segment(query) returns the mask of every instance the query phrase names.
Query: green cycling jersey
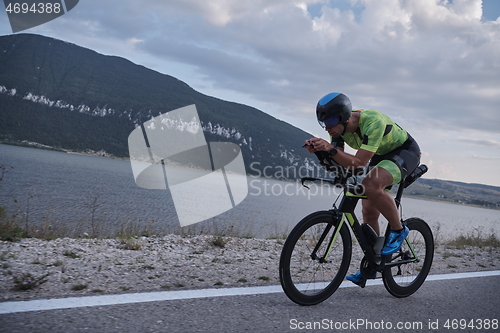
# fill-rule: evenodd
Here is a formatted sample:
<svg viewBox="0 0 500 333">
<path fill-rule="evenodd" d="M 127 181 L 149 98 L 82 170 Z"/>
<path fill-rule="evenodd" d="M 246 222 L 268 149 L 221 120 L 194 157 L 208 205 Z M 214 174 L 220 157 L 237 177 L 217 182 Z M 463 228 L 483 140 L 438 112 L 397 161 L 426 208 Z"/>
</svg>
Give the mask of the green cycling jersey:
<svg viewBox="0 0 500 333">
<path fill-rule="evenodd" d="M 352 112 L 360 112 L 360 117 L 357 131 L 353 133 L 346 133 L 336 139 L 331 140 L 337 147 L 344 148 L 344 141 L 352 148 L 357 150 L 362 149 L 373 152 L 377 155 L 384 155 L 401 146 L 408 138 L 408 133 L 387 116 L 376 110 L 358 110 Z"/>
</svg>

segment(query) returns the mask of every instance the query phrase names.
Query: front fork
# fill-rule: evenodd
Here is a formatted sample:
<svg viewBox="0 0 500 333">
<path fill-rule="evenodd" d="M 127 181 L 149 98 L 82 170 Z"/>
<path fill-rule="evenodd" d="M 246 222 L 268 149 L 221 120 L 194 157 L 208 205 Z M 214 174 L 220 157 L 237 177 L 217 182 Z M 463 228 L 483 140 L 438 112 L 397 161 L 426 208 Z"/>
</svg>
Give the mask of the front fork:
<svg viewBox="0 0 500 333">
<path fill-rule="evenodd" d="M 345 215 L 338 211 L 334 211 L 332 218 L 332 223 L 327 226 L 320 237 L 312 253 L 311 252 L 311 257 L 313 260 L 317 260 L 321 263 L 329 263 L 328 258 L 333 248 L 333 244 L 334 244 L 338 236 L 340 231 L 343 226 Z M 328 245 L 325 253 L 322 257 L 318 257 L 317 252 L 319 248 L 323 242 L 333 226 L 335 230 L 332 236 L 330 237 Z M 335 222 L 340 219 L 340 221 L 337 226 Z"/>
</svg>

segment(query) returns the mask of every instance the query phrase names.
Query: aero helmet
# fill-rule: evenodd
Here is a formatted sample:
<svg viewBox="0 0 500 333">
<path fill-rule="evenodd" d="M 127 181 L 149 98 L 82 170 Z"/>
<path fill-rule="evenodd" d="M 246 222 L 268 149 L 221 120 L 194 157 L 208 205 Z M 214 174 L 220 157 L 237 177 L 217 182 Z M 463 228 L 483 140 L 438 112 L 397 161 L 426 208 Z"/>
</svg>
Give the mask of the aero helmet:
<svg viewBox="0 0 500 333">
<path fill-rule="evenodd" d="M 335 93 L 330 93 L 321 98 L 318 103 L 316 109 L 316 113 L 318 122 L 322 125 L 325 120 L 334 117 L 339 117 L 339 123 L 344 124 L 350 118 L 352 110 L 352 106 L 350 101 L 348 97 L 341 93 L 333 92 Z"/>
</svg>

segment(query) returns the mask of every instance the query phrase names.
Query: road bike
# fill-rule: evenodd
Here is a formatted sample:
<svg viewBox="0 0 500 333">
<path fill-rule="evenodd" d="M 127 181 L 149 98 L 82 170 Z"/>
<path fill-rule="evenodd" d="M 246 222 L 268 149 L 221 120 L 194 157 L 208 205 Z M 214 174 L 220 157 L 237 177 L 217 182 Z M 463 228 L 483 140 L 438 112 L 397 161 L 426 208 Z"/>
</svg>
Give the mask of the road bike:
<svg viewBox="0 0 500 333">
<path fill-rule="evenodd" d="M 357 177 L 353 177 L 357 171 L 350 172 L 330 160 L 329 172 L 333 170 L 335 177 L 331 179 L 305 177 L 301 179 L 303 187 L 306 181 L 327 183 L 344 189 L 338 209 L 335 201 L 332 209 L 313 213 L 302 219 L 291 231 L 284 244 L 280 258 L 279 271 L 281 285 L 286 295 L 293 301 L 301 305 L 313 305 L 324 301 L 334 293 L 344 279 L 350 265 L 352 253 L 352 233 L 359 243 L 364 255 L 360 265 L 360 271 L 363 278 L 359 285 L 364 288 L 367 279 L 374 271 L 382 273 L 382 280 L 387 291 L 395 297 L 406 297 L 417 291 L 426 279 L 432 264 L 434 251 L 434 242 L 432 232 L 427 223 L 420 218 L 412 217 L 402 222 L 410 231 L 400 250 L 391 255 L 381 255 L 380 252 L 386 240 L 386 236 L 378 236 L 368 224 L 360 224 L 354 212 L 355 208 L 360 199 L 366 199 L 363 186 L 356 181 Z M 423 163 L 401 182 L 394 200 L 399 210 L 403 190 L 426 172 L 427 168 Z M 384 235 L 389 235 L 389 224 Z"/>
</svg>

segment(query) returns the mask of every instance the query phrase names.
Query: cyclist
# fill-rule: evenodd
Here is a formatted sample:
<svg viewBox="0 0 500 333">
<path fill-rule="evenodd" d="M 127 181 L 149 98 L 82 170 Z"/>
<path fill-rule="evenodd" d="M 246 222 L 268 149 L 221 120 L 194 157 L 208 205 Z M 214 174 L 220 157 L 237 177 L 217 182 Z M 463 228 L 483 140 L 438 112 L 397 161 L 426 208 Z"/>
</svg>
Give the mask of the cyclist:
<svg viewBox="0 0 500 333">
<path fill-rule="evenodd" d="M 394 200 L 386 189 L 400 182 L 419 165 L 421 155 L 419 146 L 413 138 L 402 128 L 385 115 L 375 110 L 353 110 L 349 99 L 345 94 L 333 92 L 326 95 L 319 100 L 316 109 L 317 121 L 330 134 L 331 142 L 318 138 L 306 139 L 305 146 L 310 153 L 325 152 L 337 163 L 346 168 L 354 169 L 363 168 L 368 164 L 368 172 L 362 183 L 365 189 L 365 194 L 368 200 L 364 200 L 362 205 L 363 223 L 367 223 L 379 236 L 380 230 L 378 219 L 381 213 L 387 220 L 391 229 L 387 241 L 381 251 L 381 255 L 388 255 L 398 251 L 409 232 L 408 228 L 402 225 Z M 349 275 L 345 278 L 359 285 L 363 279 L 359 270 L 356 274 Z M 355 156 L 344 152 L 344 143 L 357 150 Z M 376 271 L 369 278 L 376 278 Z"/>
</svg>

